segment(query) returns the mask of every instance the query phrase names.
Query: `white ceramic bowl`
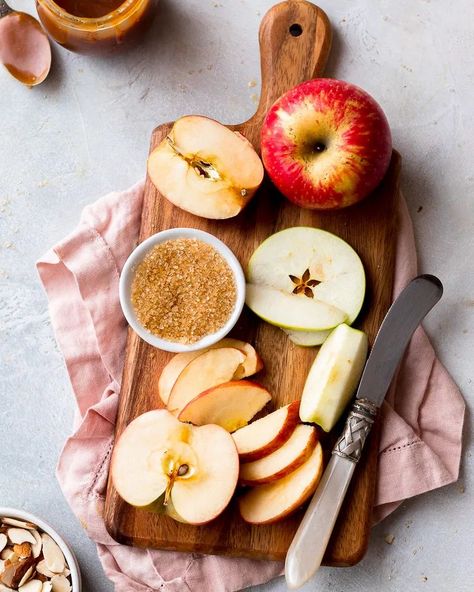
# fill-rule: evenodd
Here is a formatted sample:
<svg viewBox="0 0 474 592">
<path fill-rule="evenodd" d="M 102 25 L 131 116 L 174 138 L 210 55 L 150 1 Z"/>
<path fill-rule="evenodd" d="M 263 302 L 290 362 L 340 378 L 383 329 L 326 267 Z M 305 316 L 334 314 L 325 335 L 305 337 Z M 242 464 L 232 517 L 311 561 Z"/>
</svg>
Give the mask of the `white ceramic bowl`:
<svg viewBox="0 0 474 592">
<path fill-rule="evenodd" d="M 36 525 L 43 531 L 51 536 L 62 550 L 71 573 L 70 575 L 72 583 L 72 592 L 81 592 L 82 588 L 81 576 L 79 566 L 75 556 L 70 548 L 64 540 L 53 528 L 53 527 L 36 516 L 28 512 L 8 507 L 0 507 L 0 517 L 9 517 L 30 522 Z"/>
<path fill-rule="evenodd" d="M 174 228 L 156 233 L 144 241 L 131 253 L 122 270 L 119 289 L 120 301 L 123 312 L 129 324 L 142 339 L 153 346 L 163 350 L 176 353 L 198 350 L 212 345 L 226 336 L 235 325 L 242 311 L 245 301 L 245 277 L 241 265 L 231 250 L 221 241 L 214 236 L 206 232 L 191 228 Z M 131 302 L 131 286 L 137 265 L 142 261 L 147 253 L 157 244 L 170 240 L 180 238 L 190 238 L 199 240 L 212 246 L 226 261 L 234 274 L 236 289 L 236 301 L 234 309 L 225 325 L 215 333 L 207 335 L 197 342 L 190 344 L 184 344 L 163 339 L 151 333 L 139 322 Z"/>
</svg>

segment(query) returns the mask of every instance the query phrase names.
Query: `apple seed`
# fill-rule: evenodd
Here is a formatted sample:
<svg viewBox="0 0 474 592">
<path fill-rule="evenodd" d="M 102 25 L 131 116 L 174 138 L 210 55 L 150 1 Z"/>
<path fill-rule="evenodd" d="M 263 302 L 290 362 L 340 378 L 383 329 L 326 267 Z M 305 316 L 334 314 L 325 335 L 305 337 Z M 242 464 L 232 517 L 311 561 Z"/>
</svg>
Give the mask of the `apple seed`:
<svg viewBox="0 0 474 592">
<path fill-rule="evenodd" d="M 187 474 L 189 470 L 189 466 L 187 464 L 183 464 L 178 468 L 177 475 L 179 476 L 183 476 Z"/>
</svg>

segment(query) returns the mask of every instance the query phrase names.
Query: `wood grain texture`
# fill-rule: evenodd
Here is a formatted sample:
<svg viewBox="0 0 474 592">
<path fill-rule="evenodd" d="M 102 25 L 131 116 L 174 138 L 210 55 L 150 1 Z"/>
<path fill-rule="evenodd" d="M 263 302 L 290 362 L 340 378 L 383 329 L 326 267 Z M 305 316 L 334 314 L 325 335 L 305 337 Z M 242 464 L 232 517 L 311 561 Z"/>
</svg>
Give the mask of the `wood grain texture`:
<svg viewBox="0 0 474 592">
<path fill-rule="evenodd" d="M 146 183 L 140 241 L 160 230 L 172 227 L 196 227 L 215 234 L 233 250 L 244 267 L 256 247 L 273 232 L 292 226 L 305 225 L 323 228 L 340 236 L 351 244 L 362 258 L 368 278 L 366 304 L 357 324 L 367 332 L 371 343 L 391 301 L 395 250 L 396 210 L 400 156 L 394 152 L 388 174 L 375 193 L 359 205 L 337 212 L 319 212 L 300 209 L 281 197 L 267 179 L 247 209 L 234 219 L 219 221 L 198 218 L 175 207 L 159 194 L 148 179 Z M 137 546 L 268 559 L 283 559 L 301 518 L 301 512 L 277 524 L 264 526 L 251 526 L 241 521 L 234 501 L 222 515 L 206 526 L 196 527 L 178 523 L 168 518 L 136 510 L 121 500 L 109 479 L 105 511 L 106 527 L 116 541 Z M 230 127 L 241 132 L 259 149 L 260 128 L 266 111 L 281 94 L 299 82 L 322 75 L 330 47 L 331 35 L 327 17 L 319 8 L 305 1 L 291 0 L 274 6 L 264 17 L 260 30 L 262 93 L 258 111 L 247 123 Z M 298 348 L 277 328 L 259 321 L 247 308 L 232 333 L 234 337 L 252 342 L 265 362 L 265 371 L 257 377 L 273 395 L 272 407 L 277 408 L 300 397 L 307 374 L 315 356 L 315 348 Z M 378 430 L 374 430 L 365 455 L 358 467 L 325 557 L 325 565 L 352 565 L 361 559 L 367 548 L 376 475 Z M 132 419 L 151 409 L 163 407 L 157 391 L 158 376 L 172 354 L 154 349 L 129 330 L 116 432 L 117 437 Z M 152 150 L 169 131 L 171 124 L 165 124 L 154 129 L 151 145 Z M 302 35 L 294 37 L 288 30 L 295 22 L 302 27 Z M 328 450 L 333 436 L 329 435 L 326 443 Z"/>
</svg>

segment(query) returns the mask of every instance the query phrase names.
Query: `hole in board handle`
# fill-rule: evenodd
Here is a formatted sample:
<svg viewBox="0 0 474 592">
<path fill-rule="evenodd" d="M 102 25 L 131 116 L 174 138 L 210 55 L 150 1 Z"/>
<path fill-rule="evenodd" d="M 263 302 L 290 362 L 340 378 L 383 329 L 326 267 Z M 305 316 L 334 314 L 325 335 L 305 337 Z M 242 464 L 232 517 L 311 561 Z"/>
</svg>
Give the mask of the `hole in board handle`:
<svg viewBox="0 0 474 592">
<path fill-rule="evenodd" d="M 292 36 L 297 37 L 301 35 L 303 31 L 303 30 L 300 24 L 296 23 L 294 23 L 289 27 L 289 31 Z"/>
</svg>

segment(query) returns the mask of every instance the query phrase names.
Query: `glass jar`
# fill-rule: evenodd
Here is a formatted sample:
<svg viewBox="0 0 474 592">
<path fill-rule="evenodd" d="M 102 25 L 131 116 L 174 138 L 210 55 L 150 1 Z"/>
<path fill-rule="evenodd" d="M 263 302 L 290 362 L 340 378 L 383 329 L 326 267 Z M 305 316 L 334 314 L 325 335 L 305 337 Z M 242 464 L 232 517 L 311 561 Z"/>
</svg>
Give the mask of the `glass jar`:
<svg viewBox="0 0 474 592">
<path fill-rule="evenodd" d="M 154 15 L 157 0 L 91 0 L 35 0 L 39 17 L 45 29 L 54 40 L 69 50 L 81 53 L 102 53 L 113 50 L 138 40 L 142 37 L 150 24 Z"/>
</svg>

